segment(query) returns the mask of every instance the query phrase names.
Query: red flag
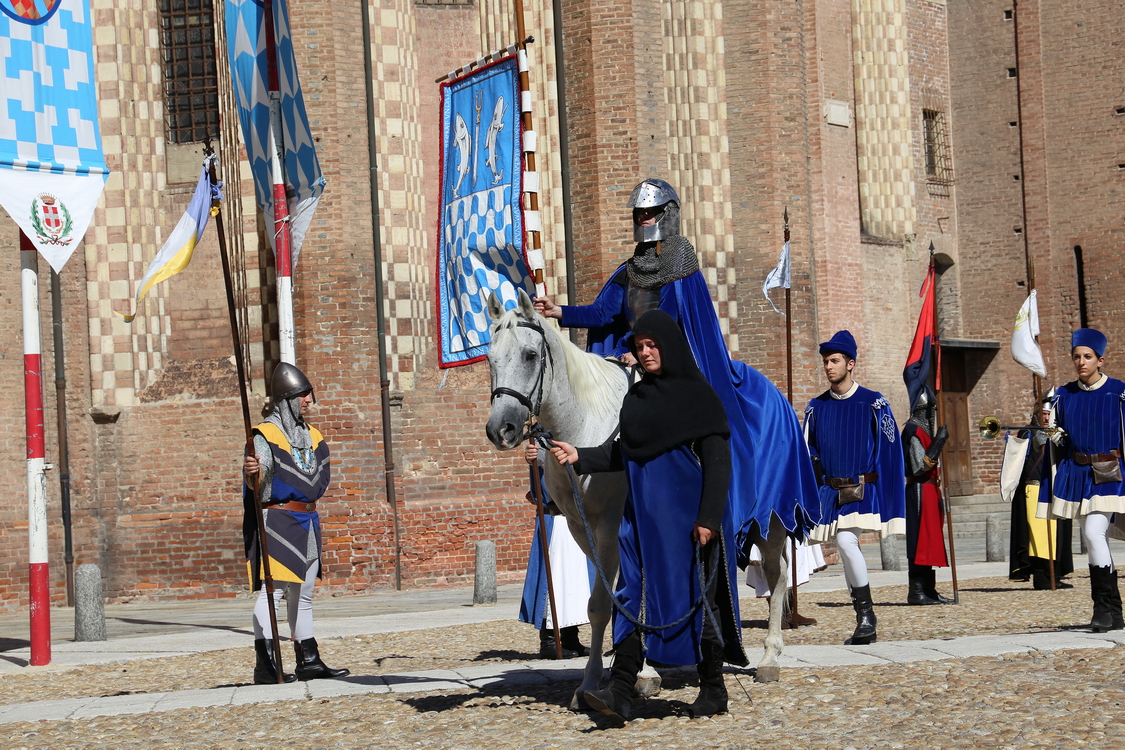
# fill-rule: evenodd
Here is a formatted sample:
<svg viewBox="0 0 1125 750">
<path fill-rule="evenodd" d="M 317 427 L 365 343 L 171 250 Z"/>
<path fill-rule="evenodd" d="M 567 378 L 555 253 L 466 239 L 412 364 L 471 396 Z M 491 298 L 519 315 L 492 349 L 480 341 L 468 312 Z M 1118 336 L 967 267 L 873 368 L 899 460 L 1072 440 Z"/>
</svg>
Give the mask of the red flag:
<svg viewBox="0 0 1125 750">
<path fill-rule="evenodd" d="M 935 339 L 934 321 L 935 299 L 935 268 L 932 261 L 919 294 L 924 298 L 916 329 L 903 374 L 903 378 L 909 393 L 911 410 L 925 388 L 931 369 L 931 349 Z M 941 391 L 939 362 L 938 369 L 935 373 L 935 390 Z"/>
</svg>

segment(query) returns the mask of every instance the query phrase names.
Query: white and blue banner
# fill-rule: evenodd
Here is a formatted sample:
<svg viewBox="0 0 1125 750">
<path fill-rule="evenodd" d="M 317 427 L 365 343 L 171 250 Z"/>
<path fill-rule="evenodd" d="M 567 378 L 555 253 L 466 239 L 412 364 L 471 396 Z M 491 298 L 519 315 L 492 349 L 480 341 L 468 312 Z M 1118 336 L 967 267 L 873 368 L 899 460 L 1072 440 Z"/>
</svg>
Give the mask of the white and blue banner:
<svg viewBox="0 0 1125 750">
<path fill-rule="evenodd" d="M 233 84 L 242 132 L 254 180 L 258 206 L 270 223 L 274 215 L 271 170 L 270 135 L 271 80 L 267 44 L 265 4 L 258 0 L 227 0 L 225 19 Z M 291 226 L 292 267 L 296 267 L 301 246 L 326 183 L 319 165 L 304 103 L 295 61 L 286 0 L 272 0 L 271 5 L 276 55 L 274 90 L 278 92 L 283 146 L 283 162 Z M 273 244 L 273 232 L 269 230 L 268 234 Z"/>
<path fill-rule="evenodd" d="M 98 123 L 90 15 L 87 0 L 0 0 L 0 203 L 56 272 L 60 272 L 84 235 L 108 178 Z"/>
<path fill-rule="evenodd" d="M 437 294 L 439 318 L 439 365 L 444 368 L 481 360 L 488 352 L 490 320 L 486 308 L 487 295 L 494 291 L 507 309 L 516 306 L 518 288 L 534 297 L 536 288 L 524 254 L 524 226 L 521 202 L 522 172 L 522 135 L 517 57 L 510 56 L 441 85 L 442 156 L 439 234 L 437 261 Z"/>
</svg>

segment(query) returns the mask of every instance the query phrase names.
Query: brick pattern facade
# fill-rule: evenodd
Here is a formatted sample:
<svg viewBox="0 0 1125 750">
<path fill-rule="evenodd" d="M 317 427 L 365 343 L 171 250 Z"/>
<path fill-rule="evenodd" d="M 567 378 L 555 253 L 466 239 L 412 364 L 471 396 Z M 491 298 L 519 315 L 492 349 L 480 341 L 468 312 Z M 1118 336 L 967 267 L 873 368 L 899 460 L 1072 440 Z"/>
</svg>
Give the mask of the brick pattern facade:
<svg viewBox="0 0 1125 750">
<path fill-rule="evenodd" d="M 684 233 L 695 243 L 733 352 L 785 386 L 784 319 L 769 308 L 759 288 L 782 248 L 782 212 L 788 210 L 792 237 L 794 402 L 798 410 L 825 387 L 815 346 L 840 328 L 852 329 L 860 343 L 859 381 L 888 395 L 901 422 L 908 416 L 901 371 L 915 326 L 929 243 L 951 263 L 939 285 L 942 336 L 1002 345 L 953 351 L 972 422 L 985 412 L 1018 419 L 1030 408 L 1031 378 L 1009 357 L 1006 342 L 1029 283 L 1024 243 L 1034 263 L 1051 382 L 1069 381 L 1068 336 L 1078 317 L 1073 248 L 1083 248 L 1090 324 L 1105 329 L 1116 352 L 1119 216 L 1125 120 L 1103 82 L 1123 72 L 1125 56 L 1077 19 L 1099 17 L 1113 30 L 1125 22 L 1102 0 L 1019 4 L 1017 18 L 1005 19 L 1006 3 L 920 0 L 612 0 L 563 6 L 578 303 L 587 302 L 633 247 L 625 201 L 632 186 L 646 176 L 667 177 L 683 196 Z M 432 332 L 438 172 L 437 77 L 516 39 L 507 4 L 439 5 L 387 0 L 371 5 L 380 209 L 396 498 L 388 498 L 381 412 L 359 8 L 293 0 L 293 37 L 314 136 L 328 184 L 295 273 L 297 358 L 317 386 L 318 404 L 309 420 L 325 433 L 333 453 L 334 483 L 323 502 L 326 591 L 355 592 L 392 584 L 395 572 L 393 508 L 398 510 L 402 575 L 406 585 L 441 585 L 469 580 L 474 541 L 496 539 L 502 581 L 520 578 L 533 530 L 521 456 L 493 452 L 483 435 L 489 387 L 486 363 L 438 371 Z M 238 468 L 243 438 L 221 272 L 212 230 L 186 273 L 153 289 L 132 327 L 112 313 L 129 309 L 138 279 L 190 198 L 190 187 L 167 179 L 154 11 L 135 2 L 93 1 L 103 139 L 112 175 L 88 235 L 62 276 L 76 562 L 101 564 L 112 598 L 232 596 L 245 591 Z M 227 117 L 220 146 L 238 303 L 251 368 L 254 420 L 264 403 L 264 382 L 277 356 L 272 259 L 233 119 Z M 551 8 L 527 8 L 543 220 L 548 292 L 565 301 L 557 90 Z M 0 530 L 13 541 L 26 535 L 21 403 L 17 397 L 0 407 L 6 429 L 0 468 L 14 489 L 0 505 Z M 938 185 L 925 170 L 922 110 L 942 113 L 956 181 Z M 13 320 L 20 310 L 14 224 L 0 221 L 0 309 Z M 0 551 L 0 609 L 26 606 L 26 556 L 18 542 Z M 970 434 L 971 492 L 991 492 L 1001 447 Z M 49 481 L 53 596 L 63 599 L 57 473 Z M 20 390 L 19 340 L 0 346 L 8 391 Z M 58 456 L 53 399 L 47 393 L 48 460 Z M 44 336 L 44 373 L 52 372 L 50 336 Z M 47 330 L 48 273 L 39 285 Z"/>
</svg>

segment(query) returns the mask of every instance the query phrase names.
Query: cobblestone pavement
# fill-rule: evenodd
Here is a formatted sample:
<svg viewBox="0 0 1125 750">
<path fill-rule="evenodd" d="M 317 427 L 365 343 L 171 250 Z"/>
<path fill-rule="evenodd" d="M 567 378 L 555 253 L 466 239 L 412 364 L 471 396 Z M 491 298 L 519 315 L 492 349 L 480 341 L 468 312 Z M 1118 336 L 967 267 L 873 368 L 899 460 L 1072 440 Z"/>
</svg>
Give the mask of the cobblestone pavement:
<svg viewBox="0 0 1125 750">
<path fill-rule="evenodd" d="M 0 747 L 179 747 L 252 748 L 278 743 L 303 747 L 749 747 L 765 741 L 777 747 L 1125 747 L 1120 717 L 1125 695 L 1125 648 L 1108 644 L 1102 648 L 844 667 L 784 668 L 780 684 L 756 685 L 748 672 L 731 672 L 726 679 L 732 696 L 731 715 L 694 721 L 676 715 L 677 704 L 694 698 L 692 671 L 668 673 L 662 694 L 639 707 L 641 719 L 621 728 L 602 717 L 570 713 L 565 707 L 578 679 L 466 689 L 455 685 L 425 693 L 334 696 L 321 689 L 313 699 L 42 722 L 0 724 Z M 944 639 L 958 636 L 1053 631 L 1081 626 L 1089 617 L 1088 578 L 1078 576 L 1074 588 L 1044 593 L 999 577 L 962 581 L 961 605 L 907 608 L 904 585 L 875 589 L 880 641 Z M 536 657 L 538 636 L 529 626 L 506 620 L 321 641 L 325 661 L 364 676 L 442 669 L 495 671 Z M 247 648 L 53 671 L 34 667 L 0 675 L 0 705 L 66 698 L 145 694 L 245 684 L 252 666 L 252 649 Z M 842 591 L 801 592 L 801 612 L 819 619 L 818 626 L 785 632 L 786 645 L 839 644 L 849 634 L 855 619 Z M 751 599 L 742 602 L 746 644 L 757 647 L 764 632 L 765 603 Z"/>
<path fill-rule="evenodd" d="M 623 726 L 601 716 L 570 713 L 564 707 L 574 683 L 395 696 L 390 694 L 326 698 L 296 703 L 270 703 L 0 726 L 0 745 L 9 748 L 256 748 L 270 746 L 325 748 L 757 748 L 763 745 L 781 748 L 1119 748 L 1125 745 L 1125 729 L 1120 721 L 1125 692 L 1122 687 L 1125 647 L 1095 652 L 1067 651 L 871 667 L 787 670 L 782 682 L 756 686 L 746 675 L 727 675 L 731 714 L 710 719 L 688 719 L 675 715 L 677 706 L 693 699 L 695 690 L 683 676 L 668 680 L 662 695 L 639 706 L 639 719 Z"/>
</svg>

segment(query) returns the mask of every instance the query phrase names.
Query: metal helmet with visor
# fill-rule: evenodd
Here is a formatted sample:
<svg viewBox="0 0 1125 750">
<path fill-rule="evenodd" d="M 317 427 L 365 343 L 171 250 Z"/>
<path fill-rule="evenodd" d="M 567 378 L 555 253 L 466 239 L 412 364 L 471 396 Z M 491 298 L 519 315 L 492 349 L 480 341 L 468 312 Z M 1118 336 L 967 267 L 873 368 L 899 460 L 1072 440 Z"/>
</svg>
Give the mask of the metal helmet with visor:
<svg viewBox="0 0 1125 750">
<path fill-rule="evenodd" d="M 680 208 L 678 195 L 673 187 L 664 180 L 649 178 L 634 187 L 627 205 L 629 209 L 663 208 L 654 225 L 642 226 L 634 220 L 634 240 L 638 242 L 655 242 L 680 234 Z"/>
</svg>

